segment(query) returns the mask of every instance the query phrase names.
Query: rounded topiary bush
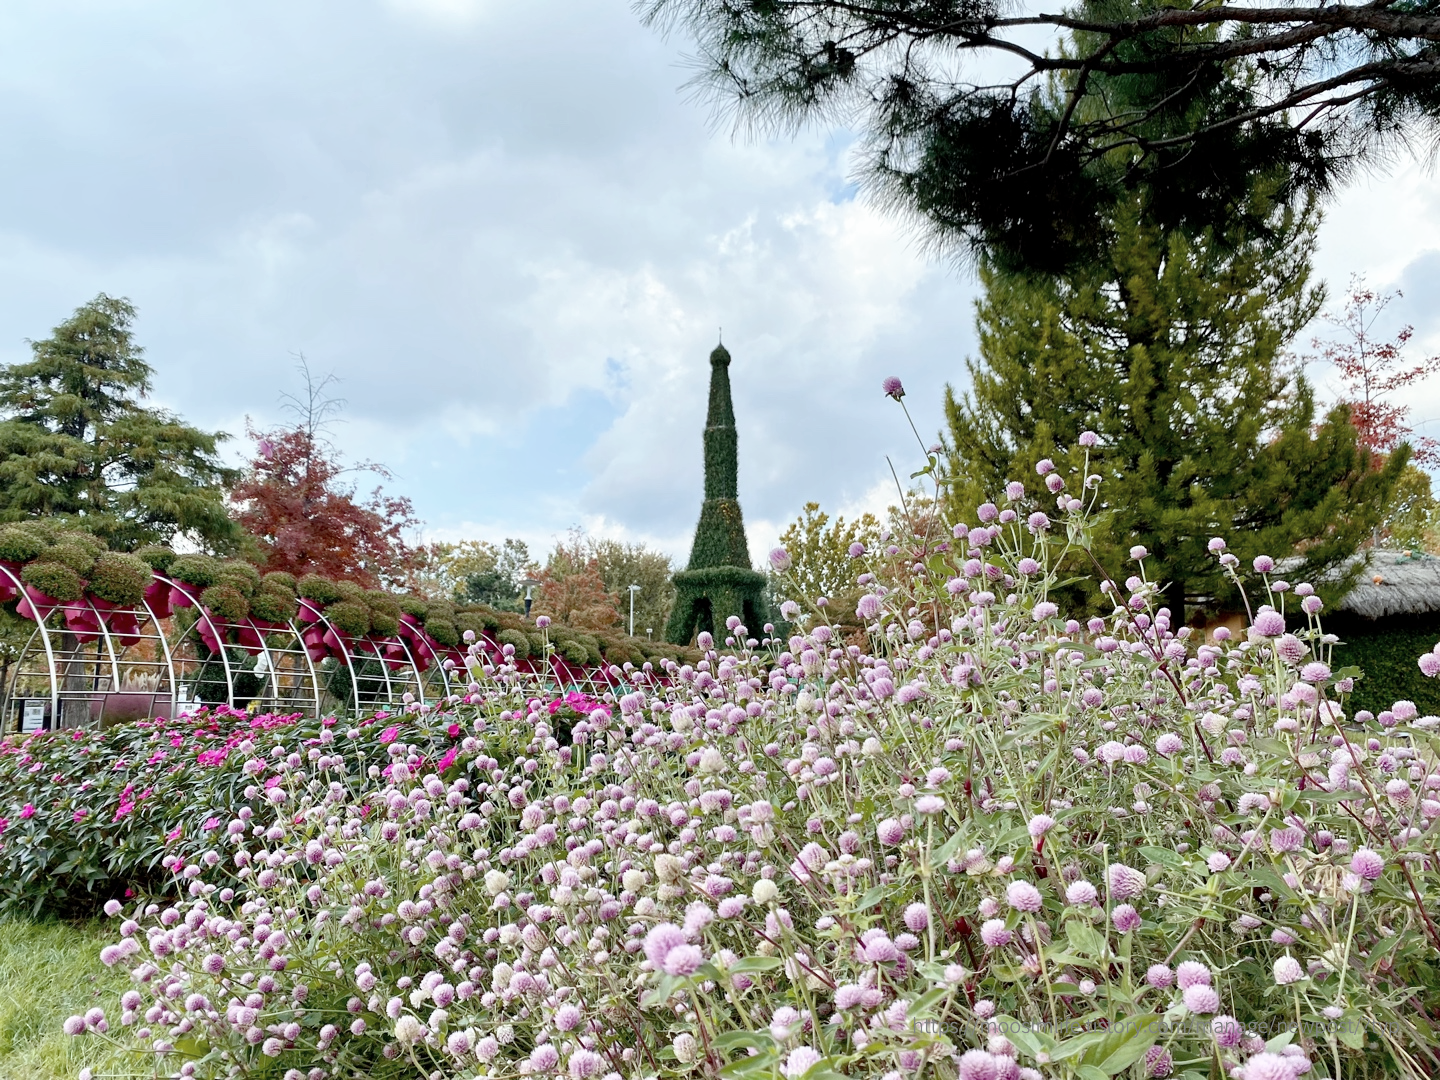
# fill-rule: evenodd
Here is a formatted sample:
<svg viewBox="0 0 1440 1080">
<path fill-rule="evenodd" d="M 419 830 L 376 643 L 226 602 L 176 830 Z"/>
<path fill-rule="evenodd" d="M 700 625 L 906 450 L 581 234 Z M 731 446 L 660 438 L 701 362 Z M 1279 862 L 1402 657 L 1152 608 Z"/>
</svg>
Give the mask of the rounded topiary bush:
<svg viewBox="0 0 1440 1080">
<path fill-rule="evenodd" d="M 398 613 L 379 609 L 372 607 L 370 611 L 370 632 L 375 635 L 388 637 L 398 633 L 399 621 Z"/>
<path fill-rule="evenodd" d="M 217 584 L 203 590 L 200 596 L 200 603 L 216 617 L 228 622 L 235 622 L 246 618 L 250 612 L 250 605 L 246 597 L 231 584 Z"/>
<path fill-rule="evenodd" d="M 590 663 L 590 652 L 584 643 L 578 640 L 572 640 L 560 644 L 557 651 L 567 660 L 574 664 L 583 665 Z"/>
<path fill-rule="evenodd" d="M 138 605 L 144 599 L 145 591 L 153 580 L 152 568 L 142 559 L 134 555 L 107 551 L 97 559 L 89 581 L 89 589 L 95 596 L 112 603 L 128 606 Z"/>
<path fill-rule="evenodd" d="M 362 604 L 366 603 L 366 593 L 362 587 L 352 582 L 346 581 L 337 581 L 335 587 L 341 600 L 356 602 Z"/>
<path fill-rule="evenodd" d="M 264 574 L 261 585 L 269 587 L 281 587 L 293 594 L 297 592 L 297 580 L 295 575 L 281 571 L 274 571 Z"/>
<path fill-rule="evenodd" d="M 219 561 L 210 556 L 195 554 L 178 556 L 170 564 L 167 573 L 170 578 L 202 589 L 215 584 L 218 580 L 220 569 Z"/>
<path fill-rule="evenodd" d="M 357 637 L 363 636 L 369 632 L 371 625 L 371 616 L 369 608 L 365 604 L 352 600 L 341 600 L 326 607 L 324 614 L 327 620 L 340 631 L 348 636 Z"/>
<path fill-rule="evenodd" d="M 83 596 L 84 590 L 82 579 L 72 568 L 61 563 L 45 561 L 32 562 L 24 568 L 21 575 L 24 582 L 55 600 L 70 602 L 78 600 Z"/>
<path fill-rule="evenodd" d="M 166 573 L 171 565 L 178 557 L 177 553 L 167 546 L 159 545 L 147 545 L 138 549 L 134 554 L 145 562 L 155 571 L 162 573 Z"/>
<path fill-rule="evenodd" d="M 342 598 L 342 593 L 336 584 L 318 575 L 310 574 L 300 578 L 297 587 L 297 591 L 300 597 L 313 600 L 323 605 L 335 603 Z"/>
<path fill-rule="evenodd" d="M 454 623 L 446 620 L 431 618 L 425 623 L 425 630 L 436 642 L 444 646 L 453 647 L 459 644 L 460 640 L 459 631 Z"/>
<path fill-rule="evenodd" d="M 10 526 L 0 529 L 0 560 L 16 563 L 30 562 L 40 556 L 48 546 L 43 539 L 30 530 L 14 526 Z"/>
<path fill-rule="evenodd" d="M 71 537 L 67 536 L 47 550 L 42 557 L 45 561 L 58 563 L 68 566 L 83 578 L 88 577 L 95 566 L 96 556 L 88 546 L 78 543 Z"/>
<path fill-rule="evenodd" d="M 252 596 L 260 584 L 260 574 L 254 566 L 240 561 L 228 561 L 221 566 L 216 582 L 230 585 L 247 597 Z"/>
<path fill-rule="evenodd" d="M 422 621 L 427 608 L 426 602 L 413 597 L 399 597 L 397 601 L 400 611 Z"/>
<path fill-rule="evenodd" d="M 507 644 L 513 647 L 518 658 L 524 658 L 529 656 L 531 652 L 531 643 L 529 637 L 524 632 L 513 629 L 503 629 L 497 634 L 497 639 L 502 646 Z"/>
<path fill-rule="evenodd" d="M 268 582 L 250 600 L 251 616 L 270 622 L 286 623 L 295 617 L 297 609 L 295 594 L 277 585 L 271 586 Z"/>
</svg>

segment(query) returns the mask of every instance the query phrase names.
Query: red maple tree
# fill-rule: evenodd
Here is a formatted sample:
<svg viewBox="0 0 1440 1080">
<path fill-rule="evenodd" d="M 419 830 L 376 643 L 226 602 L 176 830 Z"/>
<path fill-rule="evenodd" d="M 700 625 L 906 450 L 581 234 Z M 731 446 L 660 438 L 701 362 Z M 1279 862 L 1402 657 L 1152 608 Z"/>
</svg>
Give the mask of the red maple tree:
<svg viewBox="0 0 1440 1080">
<path fill-rule="evenodd" d="M 1440 462 L 1440 443 L 1429 437 L 1415 437 L 1408 421 L 1410 405 L 1396 403 L 1392 395 L 1440 370 L 1440 356 L 1431 356 L 1410 364 L 1402 353 L 1414 334 L 1413 326 L 1403 326 L 1390 341 L 1376 340 L 1374 327 L 1388 304 L 1402 293 L 1380 293 L 1366 286 L 1362 277 L 1352 277 L 1349 296 L 1339 314 L 1323 316 L 1338 332 L 1333 340 L 1314 339 L 1321 358 L 1333 364 L 1345 388 L 1342 399 L 1350 408 L 1351 418 L 1363 445 L 1384 455 L 1406 441 L 1412 446 L 1412 460 L 1421 466 Z"/>
<path fill-rule="evenodd" d="M 256 455 L 231 493 L 234 518 L 256 541 L 261 569 L 302 575 L 312 573 L 369 587 L 402 586 L 412 568 L 417 553 L 405 540 L 405 531 L 418 525 L 410 499 L 386 495 L 378 486 L 363 502 L 343 477 L 349 472 L 366 471 L 391 479 L 385 467 L 369 462 L 347 468 L 323 435 L 326 420 L 342 403 L 322 396 L 333 375 L 316 383 L 301 360 L 307 389 L 304 398 L 289 398 L 299 420 L 294 426 L 260 431 L 247 424 L 247 433 L 256 445 Z"/>
</svg>

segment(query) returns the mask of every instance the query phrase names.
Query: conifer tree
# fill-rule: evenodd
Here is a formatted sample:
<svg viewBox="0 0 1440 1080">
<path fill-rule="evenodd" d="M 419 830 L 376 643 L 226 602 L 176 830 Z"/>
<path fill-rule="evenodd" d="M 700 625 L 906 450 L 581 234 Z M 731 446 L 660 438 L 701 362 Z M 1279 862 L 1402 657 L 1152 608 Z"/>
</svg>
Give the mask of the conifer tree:
<svg viewBox="0 0 1440 1080">
<path fill-rule="evenodd" d="M 215 447 L 227 436 L 193 428 L 166 411 L 141 405 L 151 390 L 152 371 L 131 333 L 136 311 L 128 301 L 101 294 L 54 329 L 50 338 L 31 343 L 33 360 L 0 371 L 0 521 L 16 521 L 39 516 L 71 517 L 118 549 L 129 550 L 149 542 L 167 542 L 182 532 L 214 549 L 232 549 L 240 534 L 226 512 L 224 489 L 237 474 L 221 465 Z"/>
<path fill-rule="evenodd" d="M 1206 544 L 1221 535 L 1239 556 L 1304 554 L 1304 564 L 1286 574 L 1297 581 L 1340 563 L 1368 537 L 1408 455 L 1395 452 L 1383 464 L 1361 445 L 1342 405 L 1316 424 L 1315 396 L 1286 349 L 1321 307 L 1321 291 L 1308 283 L 1317 216 L 1276 207 L 1266 236 L 1187 237 L 1154 226 L 1139 195 L 1116 212 L 1111 243 L 1093 264 L 1063 277 L 1008 274 L 982 267 L 984 295 L 978 305 L 979 359 L 968 362 L 973 388 L 962 397 L 947 389 L 948 446 L 956 513 L 968 515 L 1012 480 L 1024 481 L 1031 498 L 1054 504 L 1034 466 L 1046 456 L 1080 469 L 1079 435 L 1089 429 L 1100 437 L 1090 461 L 1110 517 L 1097 552 L 1107 571 L 1122 581 L 1136 570 L 1127 553 L 1134 544 L 1148 548 L 1148 579 L 1165 583 L 1167 601 L 1178 624 L 1189 605 L 1225 602 L 1226 585 Z"/>
</svg>

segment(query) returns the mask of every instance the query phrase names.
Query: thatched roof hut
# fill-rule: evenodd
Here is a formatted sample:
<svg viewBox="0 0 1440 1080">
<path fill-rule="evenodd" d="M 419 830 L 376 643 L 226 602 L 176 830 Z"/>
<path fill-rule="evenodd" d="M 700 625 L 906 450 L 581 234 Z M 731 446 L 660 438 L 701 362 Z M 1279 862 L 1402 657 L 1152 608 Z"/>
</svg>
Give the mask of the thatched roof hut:
<svg viewBox="0 0 1440 1080">
<path fill-rule="evenodd" d="M 1350 570 L 1358 561 L 1367 559 L 1357 584 L 1333 607 L 1335 611 L 1348 613 L 1368 619 L 1377 619 L 1400 615 L 1418 615 L 1440 611 L 1440 558 L 1419 552 L 1375 549 L 1356 556 L 1341 570 Z"/>
</svg>

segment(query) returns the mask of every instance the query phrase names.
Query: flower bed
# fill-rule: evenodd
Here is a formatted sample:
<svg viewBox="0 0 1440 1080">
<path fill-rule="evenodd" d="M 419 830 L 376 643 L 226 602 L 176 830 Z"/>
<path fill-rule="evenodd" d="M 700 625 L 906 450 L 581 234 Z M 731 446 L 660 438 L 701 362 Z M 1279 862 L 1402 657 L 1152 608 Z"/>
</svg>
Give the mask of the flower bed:
<svg viewBox="0 0 1440 1080">
<path fill-rule="evenodd" d="M 581 710 L 563 743 L 552 711 L 504 666 L 452 715 L 405 728 L 324 734 L 279 727 L 230 748 L 228 810 L 205 844 L 163 853 L 176 894 L 109 905 L 122 922 L 101 960 L 130 969 L 135 984 L 119 1001 L 70 1019 L 67 1029 L 129 1048 L 137 1075 L 367 1077 L 922 1076 L 984 1080 L 1228 1074 L 1247 1080 L 1316 1076 L 1426 1076 L 1436 1067 L 1440 886 L 1434 843 L 1440 808 L 1439 722 L 1401 703 L 1376 717 L 1344 712 L 1353 673 L 1332 670 L 1317 597 L 1257 570 L 1250 633 L 1205 644 L 1172 627 L 1144 573 L 1143 549 L 1109 616 L 1068 620 L 1053 601 L 1054 568 L 1086 535 L 1085 505 L 1061 485 L 1057 522 L 1035 507 L 988 505 L 943 545 L 858 555 L 872 649 L 846 645 L 822 623 L 760 652 L 734 624 L 735 649 L 690 666 L 628 672 L 627 693 Z"/>
</svg>

